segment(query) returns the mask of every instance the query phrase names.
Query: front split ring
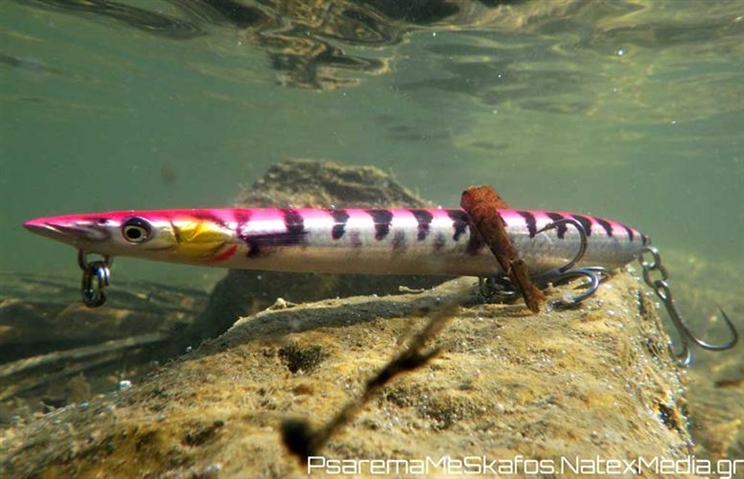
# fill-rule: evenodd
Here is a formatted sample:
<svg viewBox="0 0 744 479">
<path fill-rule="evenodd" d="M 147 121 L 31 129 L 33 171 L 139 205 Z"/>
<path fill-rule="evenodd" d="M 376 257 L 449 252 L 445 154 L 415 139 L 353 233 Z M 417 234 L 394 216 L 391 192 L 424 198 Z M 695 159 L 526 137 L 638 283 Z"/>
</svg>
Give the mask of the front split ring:
<svg viewBox="0 0 744 479">
<path fill-rule="evenodd" d="M 109 284 L 110 270 L 112 259 L 108 256 L 104 256 L 102 260 L 87 261 L 87 253 L 81 249 L 78 252 L 78 265 L 82 271 L 81 294 L 83 303 L 89 307 L 98 307 L 104 304 L 107 298 L 106 289 Z"/>
</svg>

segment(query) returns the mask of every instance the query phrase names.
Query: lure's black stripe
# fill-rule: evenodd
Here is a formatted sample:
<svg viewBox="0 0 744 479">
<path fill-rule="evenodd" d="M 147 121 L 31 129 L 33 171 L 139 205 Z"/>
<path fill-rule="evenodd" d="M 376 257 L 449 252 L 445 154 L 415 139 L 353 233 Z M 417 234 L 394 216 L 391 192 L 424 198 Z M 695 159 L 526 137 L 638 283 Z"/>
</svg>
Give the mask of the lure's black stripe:
<svg viewBox="0 0 744 479">
<path fill-rule="evenodd" d="M 433 215 L 429 211 L 421 209 L 413 209 L 409 210 L 413 215 L 416 219 L 418 223 L 418 228 L 417 241 L 423 241 L 427 237 L 430 231 L 430 225 L 433 219 Z"/>
<path fill-rule="evenodd" d="M 389 233 L 393 214 L 391 211 L 384 209 L 373 209 L 367 211 L 373 219 L 375 231 L 375 239 L 379 241 L 385 238 Z"/>
<path fill-rule="evenodd" d="M 468 225 L 469 219 L 468 214 L 461 210 L 449 210 L 448 215 L 453 222 L 454 231 L 453 240 L 458 242 L 460 238 L 468 229 Z"/>
<path fill-rule="evenodd" d="M 299 234 L 289 233 L 275 233 L 256 235 L 241 236 L 240 238 L 248 247 L 248 251 L 247 256 L 252 258 L 266 255 L 270 252 L 265 248 L 293 246 L 303 244 L 306 231 Z"/>
<path fill-rule="evenodd" d="M 401 253 L 405 251 L 407 244 L 406 236 L 404 231 L 400 230 L 395 231 L 392 242 L 393 253 Z"/>
<path fill-rule="evenodd" d="M 342 209 L 339 210 L 335 209 L 330 211 L 330 215 L 331 214 L 334 220 L 334 225 L 331 233 L 332 239 L 336 240 L 341 239 L 344 235 L 345 231 L 345 227 L 349 219 L 349 215 L 347 211 Z"/>
<path fill-rule="evenodd" d="M 472 234 L 469 239 L 466 251 L 469 255 L 473 256 L 477 255 L 481 248 L 485 246 L 485 242 L 480 238 L 480 235 Z"/>
<path fill-rule="evenodd" d="M 453 237 L 453 241 L 459 241 L 460 237 L 470 230 L 470 218 L 466 212 L 462 210 L 449 210 L 448 214 L 453 221 L 453 226 L 455 230 Z M 469 237 L 466 251 L 470 255 L 477 255 L 479 251 L 485 244 L 478 234 L 470 234 Z"/>
<path fill-rule="evenodd" d="M 634 233 L 632 229 L 627 226 L 623 225 L 622 225 L 626 232 L 630 242 L 633 242 L 634 240 Z"/>
<path fill-rule="evenodd" d="M 305 232 L 304 224 L 304 220 L 300 214 L 296 211 L 292 209 L 281 209 L 284 218 L 284 222 L 288 233 L 292 235 L 301 235 Z"/>
<path fill-rule="evenodd" d="M 536 235 L 537 231 L 536 222 L 534 215 L 528 211 L 521 210 L 516 212 L 523 217 L 526 223 L 528 230 L 530 239 Z"/>
<path fill-rule="evenodd" d="M 605 220 L 601 218 L 594 217 L 595 221 L 604 229 L 608 237 L 612 237 L 613 235 L 613 229 L 608 221 Z"/>
<path fill-rule="evenodd" d="M 251 211 L 248 209 L 235 209 L 232 214 L 238 226 L 239 229 L 250 221 L 251 217 Z"/>
<path fill-rule="evenodd" d="M 291 209 L 281 209 L 286 230 L 285 232 L 276 233 L 254 234 L 246 234 L 241 231 L 238 234 L 239 239 L 245 243 L 248 248 L 247 257 L 252 258 L 268 255 L 272 247 L 293 246 L 299 245 L 304 243 L 307 232 L 304 226 L 304 221 L 299 213 Z M 249 216 L 235 215 L 244 217 L 239 220 L 240 224 L 244 226 L 248 224 Z"/>
<path fill-rule="evenodd" d="M 587 237 L 591 236 L 592 231 L 591 230 L 592 223 L 590 219 L 582 215 L 574 214 L 575 215 L 571 215 L 574 219 L 580 223 L 584 229 Z"/>
<path fill-rule="evenodd" d="M 564 239 L 565 235 L 567 231 L 567 227 L 565 223 L 559 223 L 556 229 L 556 234 L 559 239 Z M 547 212 L 546 215 L 554 222 L 565 219 L 565 217 L 559 213 L 551 212 Z"/>
</svg>

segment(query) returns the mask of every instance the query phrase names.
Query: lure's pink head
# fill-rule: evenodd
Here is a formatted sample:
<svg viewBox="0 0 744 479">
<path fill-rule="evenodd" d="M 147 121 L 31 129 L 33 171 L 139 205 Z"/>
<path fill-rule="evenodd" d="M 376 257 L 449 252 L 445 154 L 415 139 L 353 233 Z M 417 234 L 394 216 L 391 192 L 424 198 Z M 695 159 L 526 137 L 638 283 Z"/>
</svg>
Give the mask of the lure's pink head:
<svg viewBox="0 0 744 479">
<path fill-rule="evenodd" d="M 228 246 L 233 236 L 233 232 L 217 221 L 198 217 L 192 210 L 166 210 L 164 211 L 137 211 L 111 212 L 98 214 L 68 215 L 35 219 L 22 224 L 30 231 L 70 245 L 85 252 L 111 256 L 130 256 L 169 261 L 199 262 L 212 257 Z"/>
</svg>

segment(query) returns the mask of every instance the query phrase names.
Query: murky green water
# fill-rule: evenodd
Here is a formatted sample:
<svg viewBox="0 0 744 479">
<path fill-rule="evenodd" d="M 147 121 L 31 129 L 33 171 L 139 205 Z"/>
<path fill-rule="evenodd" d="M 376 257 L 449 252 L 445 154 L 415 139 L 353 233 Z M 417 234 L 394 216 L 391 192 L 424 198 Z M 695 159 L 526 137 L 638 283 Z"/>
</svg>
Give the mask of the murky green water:
<svg viewBox="0 0 744 479">
<path fill-rule="evenodd" d="M 387 2 L 376 0 L 320 2 L 169 0 L 7 0 L 0 2 L 0 272 L 38 272 L 67 277 L 76 288 L 80 276 L 73 249 L 24 231 L 20 222 L 39 216 L 111 210 L 231 206 L 241 185 L 251 184 L 272 164 L 290 158 L 326 158 L 349 164 L 378 166 L 438 205 L 457 206 L 462 189 L 475 184 L 492 184 L 512 206 L 528 209 L 572 210 L 615 219 L 644 231 L 662 251 L 679 302 L 695 329 L 723 342 L 720 323 L 707 320 L 722 305 L 744 329 L 744 4 L 740 1 L 537 1 Z M 741 449 L 741 345 L 723 354 L 699 353 L 689 389 L 693 433 L 706 454 L 736 457 Z M 208 287 L 225 271 L 120 259 L 114 264 L 112 282 L 135 278 Z M 735 386 L 715 386 L 721 378 Z"/>
<path fill-rule="evenodd" d="M 240 184 L 250 184 L 272 163 L 292 157 L 319 157 L 380 167 L 437 204 L 458 205 L 460 192 L 471 184 L 492 184 L 516 207 L 573 210 L 617 219 L 645 231 L 670 258 L 673 275 L 683 282 L 690 264 L 714 265 L 705 271 L 732 296 L 744 291 L 744 6 L 740 1 L 700 2 L 518 2 L 508 7 L 491 7 L 494 2 L 438 3 L 417 10 L 419 3 L 352 2 L 236 3 L 219 10 L 196 0 L 107 2 L 20 0 L 0 2 L 0 270 L 78 275 L 74 251 L 22 230 L 19 223 L 32 217 L 113 209 L 230 206 Z M 114 277 L 141 277 L 159 281 L 190 281 L 214 278 L 222 272 L 121 259 L 115 264 Z M 741 301 L 731 313 L 744 317 Z"/>
</svg>

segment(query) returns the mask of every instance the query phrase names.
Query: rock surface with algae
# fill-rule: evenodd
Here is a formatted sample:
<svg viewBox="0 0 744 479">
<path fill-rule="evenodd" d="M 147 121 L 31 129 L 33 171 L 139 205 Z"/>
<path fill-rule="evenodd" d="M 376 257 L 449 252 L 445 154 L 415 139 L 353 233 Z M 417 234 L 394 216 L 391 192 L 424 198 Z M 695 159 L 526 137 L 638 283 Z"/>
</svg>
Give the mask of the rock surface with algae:
<svg viewBox="0 0 744 479">
<path fill-rule="evenodd" d="M 385 386 L 320 452 L 329 459 L 461 459 L 469 455 L 507 461 L 520 457 L 558 468 L 563 458 L 633 460 L 639 458 L 683 459 L 689 452 L 690 438 L 687 432 L 680 375 L 666 347 L 667 339 L 652 305 L 640 294 L 637 280 L 621 272 L 576 310 L 557 310 L 550 307 L 533 316 L 521 305 L 483 304 L 471 278 L 461 278 L 423 292 L 381 297 L 359 296 L 285 307 L 280 304 L 238 321 L 229 331 L 158 371 L 129 391 L 95 399 L 86 406 L 70 406 L 5 436 L 0 472 L 6 477 L 222 477 L 307 477 L 307 466 L 288 452 L 281 439 L 280 424 L 288 418 L 302 417 L 322 426 L 348 401 L 361 395 L 365 384 L 443 304 L 457 304 L 447 328 L 433 341 L 442 351 L 433 361 Z M 441 477 L 451 471 L 431 466 L 425 477 Z M 515 477 L 528 473 L 523 462 Z M 645 469 L 643 477 L 663 477 Z M 313 475 L 322 476 L 323 469 L 312 469 Z M 550 300 L 566 292 L 552 291 Z M 562 477 L 578 476 L 569 470 Z M 614 477 L 632 477 L 624 472 Z"/>
</svg>

